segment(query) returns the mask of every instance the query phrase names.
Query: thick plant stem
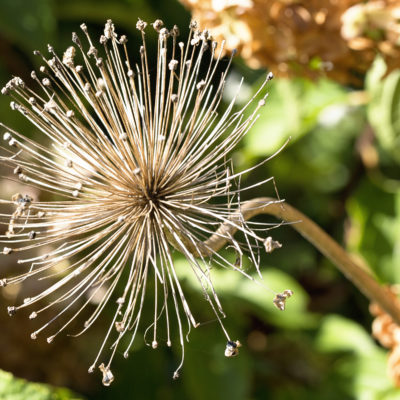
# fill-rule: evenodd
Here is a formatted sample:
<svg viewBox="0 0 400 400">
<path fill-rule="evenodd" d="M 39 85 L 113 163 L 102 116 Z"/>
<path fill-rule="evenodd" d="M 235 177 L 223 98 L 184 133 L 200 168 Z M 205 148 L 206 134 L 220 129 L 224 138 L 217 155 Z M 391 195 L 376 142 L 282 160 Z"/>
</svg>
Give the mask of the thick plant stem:
<svg viewBox="0 0 400 400">
<path fill-rule="evenodd" d="M 204 242 L 204 246 L 201 247 L 201 252 L 203 256 L 207 256 L 223 247 L 226 242 L 226 238 L 235 233 L 236 229 L 235 225 L 240 221 L 240 215 L 247 220 L 258 214 L 267 214 L 275 216 L 276 218 L 293 224 L 291 226 L 310 242 L 336 266 L 360 291 L 372 301 L 374 301 L 391 316 L 398 326 L 400 326 L 400 307 L 387 292 L 385 288 L 376 281 L 372 275 L 353 261 L 345 250 L 316 224 L 303 214 L 289 204 L 280 202 L 275 199 L 266 197 L 261 197 L 242 203 L 239 212 L 234 213 L 230 218 L 231 223 L 225 223 L 220 226 L 217 232 Z"/>
</svg>

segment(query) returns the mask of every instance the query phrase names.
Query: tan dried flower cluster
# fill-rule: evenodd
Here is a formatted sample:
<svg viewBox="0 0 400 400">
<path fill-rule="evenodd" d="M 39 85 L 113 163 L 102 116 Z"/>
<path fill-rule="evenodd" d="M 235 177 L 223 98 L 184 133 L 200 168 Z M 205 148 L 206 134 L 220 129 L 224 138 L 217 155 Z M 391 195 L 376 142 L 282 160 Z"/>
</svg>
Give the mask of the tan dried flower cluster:
<svg viewBox="0 0 400 400">
<path fill-rule="evenodd" d="M 375 318 L 372 324 L 372 334 L 382 345 L 390 350 L 388 362 L 388 373 L 393 380 L 396 386 L 400 387 L 400 328 L 387 313 L 386 313 L 375 303 L 371 303 L 370 308 L 371 313 Z M 397 294 L 392 288 L 388 289 L 388 293 L 393 299 L 393 301 L 398 302 Z"/>
<path fill-rule="evenodd" d="M 370 65 L 378 51 L 383 54 L 390 70 L 400 65 L 400 52 L 399 41 L 400 25 L 398 21 L 400 13 L 400 0 L 387 0 L 363 2 L 359 0 L 311 0 L 307 1 L 289 0 L 180 0 L 193 12 L 193 17 L 203 26 L 210 28 L 217 40 L 226 39 L 226 50 L 237 49 L 250 67 L 255 68 L 265 67 L 281 75 L 297 75 L 314 77 L 324 74 L 343 83 L 357 83 Z"/>
</svg>

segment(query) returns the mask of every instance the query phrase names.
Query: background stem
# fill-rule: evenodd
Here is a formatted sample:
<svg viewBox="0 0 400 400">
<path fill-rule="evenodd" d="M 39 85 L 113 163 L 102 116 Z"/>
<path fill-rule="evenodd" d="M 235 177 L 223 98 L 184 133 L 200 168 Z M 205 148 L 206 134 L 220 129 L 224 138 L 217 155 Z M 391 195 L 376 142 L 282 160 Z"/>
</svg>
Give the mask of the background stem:
<svg viewBox="0 0 400 400">
<path fill-rule="evenodd" d="M 315 223 L 302 213 L 287 203 L 280 202 L 273 198 L 261 197 L 243 203 L 238 211 L 229 218 L 235 225 L 239 223 L 240 216 L 247 220 L 258 214 L 268 214 L 286 222 L 292 223 L 291 226 L 310 242 L 336 266 L 366 297 L 375 302 L 392 317 L 396 324 L 400 326 L 400 307 L 387 292 L 386 288 L 379 284 L 373 276 L 371 272 L 367 271 L 350 258 L 349 254 L 335 241 Z M 217 232 L 204 242 L 204 246 L 201 246 L 201 252 L 203 256 L 208 256 L 222 248 L 226 242 L 226 237 L 234 234 L 237 229 L 235 226 L 229 223 L 225 223 L 220 226 Z"/>
</svg>

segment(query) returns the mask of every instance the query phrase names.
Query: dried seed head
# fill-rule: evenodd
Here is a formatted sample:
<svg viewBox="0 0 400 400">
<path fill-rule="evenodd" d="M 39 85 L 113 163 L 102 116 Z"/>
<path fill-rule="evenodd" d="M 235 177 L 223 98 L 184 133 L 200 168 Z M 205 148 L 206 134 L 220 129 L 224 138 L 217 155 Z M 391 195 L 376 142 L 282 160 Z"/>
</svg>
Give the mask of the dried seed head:
<svg viewBox="0 0 400 400">
<path fill-rule="evenodd" d="M 105 23 L 104 35 L 107 39 L 111 39 L 115 34 L 115 28 L 113 22 L 112 24 L 112 20 L 108 20 L 106 24 Z"/>
<path fill-rule="evenodd" d="M 178 64 L 179 64 L 177 60 L 171 60 L 168 65 L 169 68 L 172 72 L 172 70 L 176 70 L 178 66 Z"/>
<path fill-rule="evenodd" d="M 128 41 L 127 37 L 124 35 L 122 35 L 119 40 L 119 43 L 123 45 L 125 45 Z"/>
<path fill-rule="evenodd" d="M 173 375 L 173 379 L 175 380 L 179 379 L 180 375 L 179 372 L 175 371 Z"/>
<path fill-rule="evenodd" d="M 284 292 L 276 294 L 275 299 L 274 297 L 273 303 L 279 310 L 284 311 L 285 309 L 286 304 L 286 300 L 293 295 L 293 291 L 289 290 L 285 290 Z"/>
<path fill-rule="evenodd" d="M 18 251 L 18 266 L 27 270 L 7 279 L 8 284 L 19 283 L 28 278 L 37 278 L 46 283 L 49 275 L 54 276 L 53 265 L 67 265 L 61 278 L 33 297 L 26 300 L 22 307 L 29 307 L 51 296 L 55 298 L 46 308 L 66 307 L 53 318 L 30 336 L 34 339 L 57 319 L 60 323 L 57 334 L 67 329 L 70 324 L 89 303 L 97 304 L 97 310 L 85 320 L 82 332 L 89 328 L 111 298 L 116 298 L 112 329 L 108 330 L 91 371 L 100 363 L 104 385 L 110 385 L 114 378 L 109 367 L 114 356 L 126 344 L 123 354 L 127 357 L 137 332 L 145 302 L 151 301 L 146 292 L 150 286 L 145 284 L 152 274 L 168 295 L 154 303 L 154 319 L 148 329 L 153 330 L 151 347 L 157 348 L 160 327 L 159 318 L 169 310 L 175 310 L 175 318 L 167 319 L 166 344 L 172 346 L 170 320 L 177 321 L 179 337 L 184 338 L 182 316 L 186 317 L 192 327 L 199 327 L 177 278 L 165 279 L 174 269 L 173 252 L 180 251 L 198 276 L 204 295 L 228 340 L 225 356 L 237 356 L 240 343 L 231 341 L 222 321 L 225 315 L 209 274 L 214 259 L 220 265 L 249 277 L 240 267 L 243 254 L 248 253 L 259 273 L 259 252 L 262 244 L 271 249 L 279 246 L 271 239 L 258 236 L 258 225 L 244 220 L 241 210 L 241 188 L 236 185 L 245 172 L 227 172 L 230 153 L 257 118 L 256 112 L 248 112 L 249 103 L 242 108 L 234 107 L 235 96 L 227 110 L 216 120 L 227 74 L 220 64 L 222 53 L 208 49 L 209 31 L 198 32 L 196 23 L 191 24 L 193 44 L 176 43 L 177 26 L 169 32 L 158 19 L 152 26 L 159 32 L 157 60 L 151 61 L 146 53 L 144 30 L 147 24 L 139 19 L 137 26 L 144 40 L 134 75 L 125 46 L 126 36 L 117 37 L 114 26 L 109 19 L 100 40 L 105 49 L 96 50 L 85 23 L 80 26 L 86 37 L 85 46 L 74 33 L 73 41 L 79 48 L 85 67 L 75 64 L 75 47 L 69 47 L 60 59 L 51 47 L 52 58 L 42 80 L 32 73 L 40 92 L 34 93 L 18 78 L 14 78 L 3 87 L 3 92 L 13 91 L 12 107 L 30 120 L 50 142 L 48 147 L 11 130 L 2 134 L 5 141 L 19 146 L 13 155 L 2 159 L 21 180 L 48 194 L 35 202 L 28 195 L 16 194 L 12 200 L 14 210 L 8 214 L 7 247 L 3 247 L 3 255 Z M 219 240 L 226 241 L 239 257 L 238 266 L 203 239 L 203 232 L 215 232 Z M 236 240 L 233 233 L 218 230 L 219 224 L 230 224 L 246 238 L 245 244 Z M 291 292 L 285 291 L 273 301 L 281 309 Z M 264 101 L 267 78 L 253 99 Z M 182 361 L 173 376 L 176 380 L 183 364 L 184 342 L 182 338 Z M 25 249 L 39 249 L 39 255 L 26 254 Z M 111 346 L 112 351 L 108 361 L 103 359 Z M 18 307 L 10 307 L 9 314 L 15 312 Z M 38 311 L 30 314 L 32 320 L 38 315 Z M 55 339 L 53 335 L 47 338 L 48 343 Z M 153 73 L 157 83 L 153 87 Z M 27 102 L 34 107 L 25 108 Z"/>
<path fill-rule="evenodd" d="M 7 307 L 7 311 L 9 315 L 10 316 L 14 316 L 16 314 L 17 310 L 15 306 L 9 306 Z"/>
<path fill-rule="evenodd" d="M 176 25 L 174 25 L 173 29 L 171 31 L 171 35 L 175 37 L 179 36 L 180 35 L 180 31 L 178 26 Z"/>
<path fill-rule="evenodd" d="M 117 332 L 123 332 L 125 328 L 125 326 L 124 322 L 116 322 L 115 325 Z"/>
<path fill-rule="evenodd" d="M 57 110 L 58 106 L 56 102 L 52 99 L 51 99 L 46 103 L 44 105 L 44 111 L 49 112 L 53 112 Z"/>
<path fill-rule="evenodd" d="M 201 81 L 197 83 L 196 88 L 199 90 L 205 89 L 203 88 L 206 86 L 206 82 L 203 80 L 201 80 Z"/>
<path fill-rule="evenodd" d="M 207 30 L 205 30 L 201 32 L 201 37 L 203 41 L 207 41 L 212 39 L 212 37 L 209 31 Z"/>
<path fill-rule="evenodd" d="M 154 29 L 158 32 L 160 32 L 160 30 L 164 25 L 163 21 L 159 19 L 157 19 L 152 25 Z"/>
<path fill-rule="evenodd" d="M 8 255 L 12 253 L 13 252 L 12 248 L 6 247 L 3 248 L 3 253 L 4 255 Z"/>
<path fill-rule="evenodd" d="M 90 46 L 89 51 L 88 49 L 87 54 L 89 57 L 93 57 L 96 58 L 98 54 L 98 53 L 97 49 L 93 46 Z"/>
<path fill-rule="evenodd" d="M 226 347 L 224 355 L 229 358 L 237 356 L 239 353 L 239 347 L 241 347 L 241 343 L 238 341 L 228 341 Z"/>
<path fill-rule="evenodd" d="M 110 386 L 113 381 L 114 381 L 114 377 L 109 367 L 104 366 L 103 362 L 102 364 L 99 365 L 99 368 L 103 375 L 102 382 L 104 386 Z"/>
<path fill-rule="evenodd" d="M 49 343 L 49 344 L 53 342 L 55 337 L 56 336 L 51 336 L 46 339 L 47 343 Z"/>
<path fill-rule="evenodd" d="M 72 46 L 70 46 L 65 52 L 63 56 L 63 63 L 67 66 L 71 68 L 75 67 L 74 66 L 74 59 L 76 52 L 75 48 Z"/>
<path fill-rule="evenodd" d="M 4 89 L 4 93 L 2 92 L 3 94 L 7 94 L 11 91 L 13 91 L 19 89 L 23 89 L 25 88 L 25 84 L 23 80 L 19 77 L 14 77 L 7 83 L 3 89 Z"/>
<path fill-rule="evenodd" d="M 169 31 L 165 28 L 161 28 L 159 32 L 159 36 L 160 40 L 164 40 L 168 38 L 166 37 L 169 37 Z M 164 50 L 166 49 L 162 49 L 160 50 Z"/>
<path fill-rule="evenodd" d="M 282 244 L 279 242 L 272 239 L 272 237 L 267 237 L 264 242 L 264 246 L 267 253 L 271 253 L 272 252 L 276 249 L 278 249 L 282 247 Z"/>
<path fill-rule="evenodd" d="M 104 79 L 100 78 L 97 81 L 97 87 L 101 90 L 102 90 L 106 89 L 107 85 L 106 87 L 106 81 L 105 83 Z"/>
<path fill-rule="evenodd" d="M 72 41 L 77 45 L 78 45 L 79 48 L 83 47 L 82 46 L 80 41 L 79 38 L 75 32 L 73 32 L 72 35 Z"/>
<path fill-rule="evenodd" d="M 143 32 L 147 25 L 148 24 L 144 21 L 140 19 L 138 19 L 138 23 L 137 21 L 136 27 L 138 30 Z"/>
<path fill-rule="evenodd" d="M 99 41 L 100 44 L 105 45 L 107 43 L 108 39 L 105 37 L 107 36 L 101 35 Z"/>
</svg>

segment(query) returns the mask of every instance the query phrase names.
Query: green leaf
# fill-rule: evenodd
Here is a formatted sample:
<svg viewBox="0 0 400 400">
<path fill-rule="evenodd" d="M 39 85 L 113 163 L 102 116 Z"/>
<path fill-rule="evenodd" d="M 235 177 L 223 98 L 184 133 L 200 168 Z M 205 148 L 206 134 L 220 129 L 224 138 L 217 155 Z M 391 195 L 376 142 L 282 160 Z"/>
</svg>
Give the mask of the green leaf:
<svg viewBox="0 0 400 400">
<path fill-rule="evenodd" d="M 307 311 L 308 300 L 308 296 L 298 282 L 289 275 L 282 271 L 272 268 L 263 268 L 261 281 L 257 274 L 251 274 L 253 278 L 261 282 L 260 285 L 246 278 L 236 271 L 230 270 L 212 269 L 211 274 L 211 279 L 215 290 L 219 296 L 224 296 L 226 300 L 234 298 L 243 304 L 247 304 L 255 307 L 252 311 L 257 313 L 262 320 L 266 320 L 278 326 L 290 329 L 298 329 L 314 327 L 317 323 L 317 317 L 311 313 Z M 190 285 L 200 291 L 200 285 L 195 275 L 188 266 L 188 263 L 183 260 L 178 260 L 175 265 L 180 277 L 185 278 Z M 286 310 L 283 312 L 277 309 L 273 304 L 274 292 L 282 292 L 287 289 L 291 289 L 295 294 L 286 302 Z"/>
<path fill-rule="evenodd" d="M 378 351 L 378 349 L 370 335 L 359 325 L 352 321 L 337 315 L 329 315 L 323 319 L 317 341 L 318 347 L 323 351 L 349 351 L 357 353 L 359 355 L 371 355 L 374 351 Z"/>
<path fill-rule="evenodd" d="M 366 86 L 370 96 L 370 101 L 367 108 L 367 113 L 369 121 L 375 131 L 378 142 L 383 149 L 390 154 L 396 161 L 400 162 L 400 69 L 392 71 L 386 78 L 384 75 L 386 71 L 386 67 L 383 60 L 378 57 L 375 61 L 367 76 Z"/>
<path fill-rule="evenodd" d="M 16 378 L 10 373 L 0 370 L 0 398 L 10 400 L 83 400 L 84 398 L 76 394 L 65 388 L 57 388 L 49 385 L 29 382 L 22 379 Z"/>
<path fill-rule="evenodd" d="M 221 399 L 240 400 L 248 398 L 251 386 L 251 360 L 248 349 L 241 351 L 238 357 L 228 358 L 224 356 L 225 345 L 226 341 L 215 329 L 207 333 L 198 329 L 191 333 L 191 345 L 186 346 L 186 356 L 184 368 L 185 379 L 183 381 L 192 400 L 215 399 Z"/>
<path fill-rule="evenodd" d="M 317 345 L 322 351 L 329 352 L 348 352 L 353 355 L 342 361 L 341 370 L 343 375 L 346 375 L 353 380 L 353 391 L 356 399 L 377 399 L 386 400 L 399 398 L 400 394 L 400 389 L 395 388 L 393 384 L 387 375 L 387 352 L 378 346 L 367 332 L 357 323 L 343 317 L 336 315 L 331 315 L 326 317 L 322 321 L 320 330 L 317 340 Z"/>
<path fill-rule="evenodd" d="M 344 88 L 334 82 L 324 79 L 322 79 L 316 83 L 303 79 L 282 79 L 272 82 L 270 91 L 266 106 L 260 110 L 260 117 L 252 129 L 251 134 L 246 137 L 246 150 L 255 156 L 259 156 L 273 153 L 284 144 L 287 139 L 291 136 L 293 142 L 308 132 L 317 124 L 320 113 L 323 109 L 330 105 L 337 104 L 343 104 L 346 100 L 346 92 Z"/>
<path fill-rule="evenodd" d="M 347 236 L 347 245 L 350 251 L 355 252 L 362 256 L 379 277 L 384 281 L 393 283 L 398 282 L 400 277 L 399 273 L 400 263 L 398 238 L 400 234 L 400 194 L 394 194 L 385 192 L 374 184 L 365 179 L 361 183 L 358 189 L 351 198 L 347 201 L 347 209 L 350 219 L 350 225 Z"/>
</svg>

